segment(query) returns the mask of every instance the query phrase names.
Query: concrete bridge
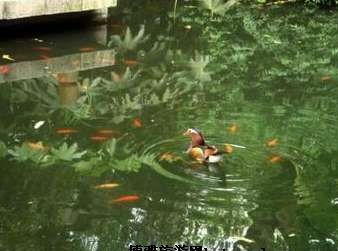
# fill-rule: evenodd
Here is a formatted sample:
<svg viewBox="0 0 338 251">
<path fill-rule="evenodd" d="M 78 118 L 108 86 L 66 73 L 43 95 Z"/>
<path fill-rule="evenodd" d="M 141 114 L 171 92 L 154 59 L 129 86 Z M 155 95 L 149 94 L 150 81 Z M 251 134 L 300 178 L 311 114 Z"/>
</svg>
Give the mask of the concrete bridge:
<svg viewBox="0 0 338 251">
<path fill-rule="evenodd" d="M 38 17 L 59 14 L 73 13 L 80 12 L 84 12 L 97 10 L 99 15 L 105 16 L 109 7 L 115 7 L 117 4 L 117 0 L 0 0 L 0 22 L 3 20 L 13 20 L 17 19 Z"/>
<path fill-rule="evenodd" d="M 76 72 L 80 72 L 98 68 L 113 66 L 115 63 L 115 52 L 113 48 L 107 48 L 107 38 L 110 36 L 108 32 L 109 26 L 105 25 L 87 27 L 83 30 L 74 31 L 76 30 L 65 31 L 62 35 L 58 34 L 48 34 L 40 36 L 41 42 L 34 41 L 31 39 L 23 39 L 16 43 L 16 40 L 0 41 L 0 84 L 10 82 L 36 78 L 40 78 L 46 76 L 58 74 L 70 74 Z M 8 53 L 11 60 L 2 58 Z"/>
</svg>

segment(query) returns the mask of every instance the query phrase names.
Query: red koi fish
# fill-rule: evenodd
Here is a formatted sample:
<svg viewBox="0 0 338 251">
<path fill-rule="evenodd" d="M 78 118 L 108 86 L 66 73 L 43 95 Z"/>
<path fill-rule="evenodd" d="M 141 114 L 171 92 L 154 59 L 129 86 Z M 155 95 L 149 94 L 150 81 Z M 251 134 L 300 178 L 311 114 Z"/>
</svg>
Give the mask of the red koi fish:
<svg viewBox="0 0 338 251">
<path fill-rule="evenodd" d="M 0 68 L 0 74 L 4 75 L 8 75 L 10 71 L 10 69 L 8 65 L 1 65 Z"/>
<path fill-rule="evenodd" d="M 92 134 L 90 137 L 91 140 L 95 142 L 104 142 L 112 138 L 112 135 L 104 134 L 94 133 L 96 134 Z"/>
<path fill-rule="evenodd" d="M 137 128 L 141 128 L 143 126 L 142 122 L 140 118 L 135 118 L 133 121 L 133 125 Z"/>
<path fill-rule="evenodd" d="M 56 133 L 60 135 L 68 135 L 73 134 L 78 132 L 78 130 L 71 128 L 58 128 L 57 130 L 56 128 Z"/>
<path fill-rule="evenodd" d="M 84 48 L 80 48 L 79 51 L 82 52 L 91 52 L 97 50 L 95 48 L 91 47 L 82 47 Z"/>
<path fill-rule="evenodd" d="M 135 195 L 129 195 L 125 196 L 122 196 L 116 199 L 112 200 L 111 204 L 112 203 L 113 204 L 118 203 L 133 202 L 139 200 L 139 196 Z"/>
<path fill-rule="evenodd" d="M 266 146 L 269 147 L 273 147 L 277 146 L 278 142 L 278 139 L 274 138 L 275 139 L 272 139 L 268 141 L 267 140 Z"/>
<path fill-rule="evenodd" d="M 49 47 L 41 46 L 39 47 L 34 47 L 33 50 L 46 52 L 50 52 L 52 49 Z"/>
<path fill-rule="evenodd" d="M 280 156 L 278 155 L 274 155 L 269 158 L 269 162 L 273 164 L 282 162 L 283 160 L 284 159 Z"/>
</svg>

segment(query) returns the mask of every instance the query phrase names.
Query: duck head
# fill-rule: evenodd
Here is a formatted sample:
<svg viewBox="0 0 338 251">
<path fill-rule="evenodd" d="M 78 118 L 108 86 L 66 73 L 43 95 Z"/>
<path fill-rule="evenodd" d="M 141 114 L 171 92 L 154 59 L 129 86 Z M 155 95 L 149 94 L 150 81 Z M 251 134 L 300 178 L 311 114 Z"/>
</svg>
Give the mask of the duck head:
<svg viewBox="0 0 338 251">
<path fill-rule="evenodd" d="M 204 136 L 203 135 L 200 130 L 194 128 L 190 128 L 182 135 L 187 136 L 191 138 L 191 147 L 202 146 L 206 145 L 205 144 Z"/>
</svg>

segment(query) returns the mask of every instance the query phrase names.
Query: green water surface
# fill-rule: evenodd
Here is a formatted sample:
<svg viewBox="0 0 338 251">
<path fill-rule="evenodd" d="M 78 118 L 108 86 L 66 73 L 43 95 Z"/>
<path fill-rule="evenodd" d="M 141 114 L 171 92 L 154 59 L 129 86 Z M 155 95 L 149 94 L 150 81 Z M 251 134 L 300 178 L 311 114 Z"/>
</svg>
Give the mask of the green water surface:
<svg viewBox="0 0 338 251">
<path fill-rule="evenodd" d="M 9 54 L 16 62 L 1 58 L 0 81 L 0 251 L 50 251 L 54 250 L 119 251 L 129 250 L 130 245 L 203 246 L 206 250 L 295 251 L 329 251 L 338 249 L 338 88 L 338 13 L 327 10 L 306 9 L 300 5 L 262 6 L 244 3 L 234 6 L 224 14 L 211 11 L 193 1 L 179 3 L 174 13 L 174 1 L 123 1 L 106 26 L 62 32 L 36 33 L 9 38 L 0 42 L 0 55 Z M 106 49 L 114 51 L 116 59 L 109 65 L 75 72 L 76 84 L 58 84 L 57 73 L 50 68 L 38 78 L 22 77 L 33 68 L 14 73 L 14 64 L 61 58 L 59 64 L 67 64 L 67 56 L 78 54 L 82 57 Z M 234 144 L 233 152 L 224 156 L 223 162 L 217 165 L 200 164 L 185 155 L 190 141 L 181 134 L 191 126 L 201 129 L 208 142 L 224 149 L 226 144 Z M 98 190 L 97 184 L 118 183 L 119 187 Z M 68 134 L 60 134 L 60 128 L 69 130 Z M 20 80 L 8 81 L 15 74 Z M 120 197 L 130 201 L 116 202 Z"/>
</svg>

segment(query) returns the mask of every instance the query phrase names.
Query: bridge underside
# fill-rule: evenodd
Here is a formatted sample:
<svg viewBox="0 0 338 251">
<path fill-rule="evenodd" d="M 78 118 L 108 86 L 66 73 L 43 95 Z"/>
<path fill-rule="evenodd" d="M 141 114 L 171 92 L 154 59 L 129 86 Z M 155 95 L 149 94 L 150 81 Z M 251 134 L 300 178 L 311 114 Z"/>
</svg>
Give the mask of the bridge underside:
<svg viewBox="0 0 338 251">
<path fill-rule="evenodd" d="M 0 0 L 0 21 L 5 20 L 12 20 L 26 18 L 38 17 L 52 15 L 57 14 L 61 14 L 92 11 L 97 10 L 99 15 L 104 16 L 107 11 L 108 7 L 115 7 L 118 1 L 114 0 Z"/>
</svg>

